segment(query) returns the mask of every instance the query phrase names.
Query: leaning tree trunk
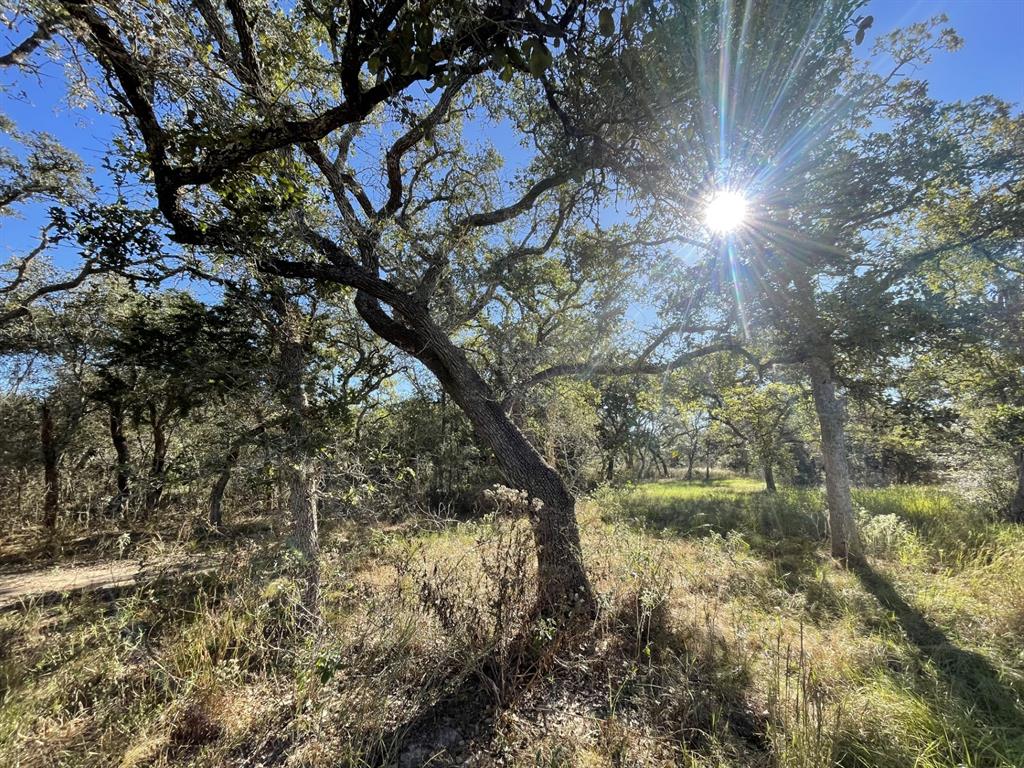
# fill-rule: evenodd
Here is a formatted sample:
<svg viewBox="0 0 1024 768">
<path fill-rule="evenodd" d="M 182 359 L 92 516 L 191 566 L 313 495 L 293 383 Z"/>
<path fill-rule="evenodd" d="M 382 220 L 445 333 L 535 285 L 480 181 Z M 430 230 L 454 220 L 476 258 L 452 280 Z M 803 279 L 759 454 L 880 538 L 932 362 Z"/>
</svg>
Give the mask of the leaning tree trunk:
<svg viewBox="0 0 1024 768">
<path fill-rule="evenodd" d="M 820 428 L 822 449 L 825 468 L 826 493 L 829 516 L 831 550 L 833 557 L 845 561 L 859 561 L 864 557 L 852 505 L 848 459 L 846 454 L 845 437 L 842 408 L 835 392 L 835 384 L 830 366 L 820 358 L 812 358 L 807 365 L 810 377 L 814 402 Z"/>
<path fill-rule="evenodd" d="M 656 451 L 654 455 L 657 463 L 660 464 L 662 477 L 668 477 L 668 470 L 667 463 L 664 458 L 660 451 Z"/>
<path fill-rule="evenodd" d="M 1009 517 L 1011 521 L 1019 523 L 1024 523 L 1024 447 L 1017 449 L 1015 457 L 1015 462 L 1017 478 L 1016 492 L 1009 509 Z"/>
<path fill-rule="evenodd" d="M 304 385 L 306 359 L 301 312 L 297 307 L 289 304 L 281 308 L 279 373 L 281 393 L 286 410 L 285 431 L 287 444 L 286 459 L 287 503 L 292 526 L 291 541 L 301 560 L 301 570 L 303 582 L 302 597 L 303 605 L 313 618 L 318 618 L 321 600 L 320 579 L 320 547 L 318 529 L 318 466 L 313 454 L 311 437 L 308 430 L 309 404 Z"/>
<path fill-rule="evenodd" d="M 555 469 L 547 463 L 509 417 L 488 385 L 471 365 L 465 355 L 429 317 L 425 307 L 403 307 L 408 326 L 400 324 L 384 313 L 379 304 L 365 293 L 359 293 L 356 304 L 361 315 L 376 333 L 418 359 L 432 372 L 467 417 L 480 441 L 490 448 L 512 486 L 526 491 L 539 504 L 531 504 L 529 515 L 537 558 L 537 611 L 542 616 L 556 618 L 574 610 L 590 612 L 594 609 L 594 596 L 583 564 L 579 529 L 575 514 L 575 499 Z"/>
<path fill-rule="evenodd" d="M 123 407 L 119 400 L 110 404 L 109 425 L 109 430 L 117 461 L 115 472 L 117 492 L 116 496 L 112 498 L 108 506 L 108 512 L 111 516 L 122 513 L 127 502 L 129 487 L 130 456 L 128 444 L 124 431 Z"/>
<path fill-rule="evenodd" d="M 771 493 L 777 493 L 777 488 L 774 475 L 774 469 L 772 463 L 766 462 L 763 466 L 763 472 L 766 489 L 766 492 Z"/>
<path fill-rule="evenodd" d="M 52 411 L 48 402 L 44 401 L 41 407 L 41 421 L 40 432 L 41 450 L 44 472 L 44 493 L 42 522 L 47 529 L 52 530 L 56 527 L 59 501 L 59 483 L 58 464 L 59 456 L 54 433 L 55 429 Z"/>
</svg>

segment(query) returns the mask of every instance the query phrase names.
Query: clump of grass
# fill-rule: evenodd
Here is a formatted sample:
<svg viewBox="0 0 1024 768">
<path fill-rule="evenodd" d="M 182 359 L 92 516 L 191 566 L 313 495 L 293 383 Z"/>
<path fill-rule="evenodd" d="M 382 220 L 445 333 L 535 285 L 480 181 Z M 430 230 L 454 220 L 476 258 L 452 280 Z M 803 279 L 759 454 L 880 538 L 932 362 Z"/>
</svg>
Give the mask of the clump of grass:
<svg viewBox="0 0 1024 768">
<path fill-rule="evenodd" d="M 841 704 L 831 701 L 827 691 L 808 658 L 803 643 L 804 637 L 802 626 L 798 646 L 794 648 L 790 643 L 783 644 L 781 632 L 777 637 L 775 646 L 770 655 L 767 698 L 768 733 L 774 747 L 775 761 L 780 768 L 817 768 L 834 764 L 837 737 L 842 716 Z"/>
</svg>

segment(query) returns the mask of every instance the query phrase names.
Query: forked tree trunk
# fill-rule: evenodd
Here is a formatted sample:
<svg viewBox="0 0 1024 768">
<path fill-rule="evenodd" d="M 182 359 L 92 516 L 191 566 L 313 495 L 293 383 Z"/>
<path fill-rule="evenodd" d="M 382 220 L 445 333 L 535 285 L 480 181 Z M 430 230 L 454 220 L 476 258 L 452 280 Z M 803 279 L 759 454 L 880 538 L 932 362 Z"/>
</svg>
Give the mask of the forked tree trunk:
<svg viewBox="0 0 1024 768">
<path fill-rule="evenodd" d="M 59 480 L 58 467 L 59 455 L 56 444 L 54 422 L 51 408 L 48 402 L 44 401 L 41 407 L 40 441 L 44 472 L 44 493 L 42 522 L 47 529 L 52 530 L 56 527 L 59 502 Z"/>
<path fill-rule="evenodd" d="M 846 453 L 844 426 L 842 408 L 835 391 L 835 383 L 830 366 L 821 359 L 811 358 L 807 364 L 816 412 L 819 422 L 825 471 L 826 493 L 829 518 L 831 549 L 833 557 L 848 562 L 856 562 L 863 559 L 863 552 L 852 505 L 848 459 Z"/>
<path fill-rule="evenodd" d="M 158 413 L 155 405 L 151 403 L 149 406 L 151 427 L 153 439 L 153 451 L 145 500 L 145 511 L 147 515 L 155 511 L 161 499 L 165 483 L 167 443 L 162 414 Z"/>
<path fill-rule="evenodd" d="M 258 426 L 235 439 L 229 446 L 221 466 L 221 470 L 210 494 L 208 505 L 210 526 L 220 529 L 223 524 L 222 503 L 225 492 L 232 475 L 233 470 L 239 459 L 244 446 L 257 437 L 265 433 L 267 427 L 265 423 Z"/>
<path fill-rule="evenodd" d="M 227 453 L 220 473 L 211 491 L 208 504 L 209 516 L 209 523 L 214 528 L 219 529 L 223 526 L 222 503 L 224 494 L 231 477 L 232 470 L 239 457 L 241 450 L 241 444 L 237 442 L 231 445 Z"/>
<path fill-rule="evenodd" d="M 770 463 L 765 463 L 763 467 L 763 474 L 767 493 L 776 493 L 777 489 L 774 474 L 773 465 Z"/>
<path fill-rule="evenodd" d="M 1015 462 L 1017 477 L 1017 482 L 1015 495 L 1010 505 L 1009 512 L 1010 521 L 1018 523 L 1024 523 L 1024 447 L 1017 450 L 1015 457 Z"/>
<path fill-rule="evenodd" d="M 116 454 L 117 462 L 115 470 L 117 493 L 108 506 L 108 514 L 113 515 L 120 514 L 126 505 L 129 491 L 130 456 L 128 444 L 124 431 L 123 407 L 119 400 L 110 404 L 109 427 L 112 443 Z"/>
<path fill-rule="evenodd" d="M 318 466 L 314 457 L 307 423 L 309 406 L 304 384 L 306 361 L 301 311 L 294 305 L 286 304 L 279 309 L 281 315 L 279 365 L 281 395 L 286 409 L 285 430 L 287 443 L 285 476 L 287 484 L 287 503 L 292 527 L 291 543 L 301 559 L 302 595 L 303 606 L 315 620 L 319 615 L 321 597 L 320 586 L 320 550 L 318 530 Z"/>
<path fill-rule="evenodd" d="M 361 315 L 376 333 L 418 359 L 432 372 L 467 417 L 480 441 L 490 448 L 511 486 L 524 490 L 540 504 L 531 507 L 530 520 L 537 558 L 537 612 L 542 616 L 557 618 L 575 610 L 592 612 L 596 602 L 583 564 L 579 529 L 575 513 L 575 499 L 558 473 L 541 456 L 508 416 L 498 398 L 468 361 L 465 355 L 429 317 L 425 308 L 404 308 L 408 326 L 401 325 L 388 316 L 370 296 L 360 292 L 355 303 Z"/>
</svg>

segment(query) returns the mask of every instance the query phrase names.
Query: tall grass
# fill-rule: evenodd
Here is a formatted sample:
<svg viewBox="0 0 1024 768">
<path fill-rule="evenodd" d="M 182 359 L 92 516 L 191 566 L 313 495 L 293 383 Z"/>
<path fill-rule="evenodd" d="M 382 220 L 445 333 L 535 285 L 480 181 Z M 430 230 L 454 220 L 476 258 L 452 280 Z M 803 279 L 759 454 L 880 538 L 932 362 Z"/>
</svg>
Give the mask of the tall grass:
<svg viewBox="0 0 1024 768">
<path fill-rule="evenodd" d="M 566 632 L 533 619 L 528 608 L 533 565 L 527 526 L 507 515 L 453 524 L 425 521 L 385 530 L 340 523 L 325 532 L 325 627 L 311 634 L 298 616 L 299 585 L 289 579 L 286 559 L 272 546 L 247 548 L 205 581 L 151 584 L 112 600 L 82 597 L 0 614 L 0 765 L 151 766 L 165 765 L 442 766 L 473 760 L 480 766 L 703 766 L 1009 768 L 1024 765 L 1024 534 L 946 489 L 920 487 L 858 490 L 855 494 L 872 567 L 854 574 L 827 556 L 824 505 L 819 491 L 786 489 L 769 496 L 753 480 L 721 479 L 710 484 L 669 482 L 600 492 L 580 505 L 583 545 L 600 604 L 594 620 Z"/>
</svg>

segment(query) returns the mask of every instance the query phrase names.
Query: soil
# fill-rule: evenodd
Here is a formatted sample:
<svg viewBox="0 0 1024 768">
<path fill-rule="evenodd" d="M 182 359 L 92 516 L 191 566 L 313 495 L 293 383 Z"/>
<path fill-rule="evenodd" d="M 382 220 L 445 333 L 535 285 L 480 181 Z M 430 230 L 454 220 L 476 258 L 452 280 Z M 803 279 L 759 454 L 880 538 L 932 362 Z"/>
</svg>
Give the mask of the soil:
<svg viewBox="0 0 1024 768">
<path fill-rule="evenodd" d="M 213 567 L 210 563 L 196 559 L 180 558 L 146 563 L 136 560 L 113 560 L 82 566 L 56 566 L 45 569 L 9 574 L 0 574 L 0 611 L 31 602 L 51 602 L 66 595 L 76 593 L 114 590 L 132 586 L 142 581 L 168 576 L 202 573 Z"/>
</svg>

